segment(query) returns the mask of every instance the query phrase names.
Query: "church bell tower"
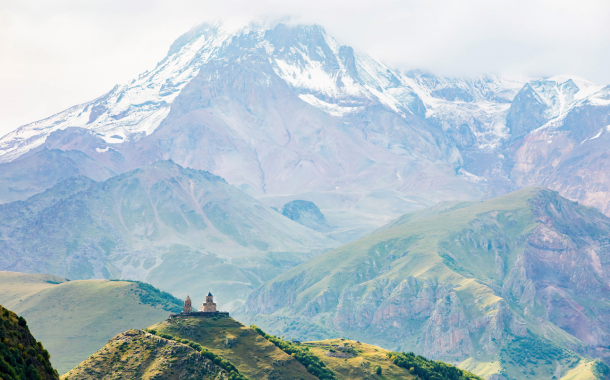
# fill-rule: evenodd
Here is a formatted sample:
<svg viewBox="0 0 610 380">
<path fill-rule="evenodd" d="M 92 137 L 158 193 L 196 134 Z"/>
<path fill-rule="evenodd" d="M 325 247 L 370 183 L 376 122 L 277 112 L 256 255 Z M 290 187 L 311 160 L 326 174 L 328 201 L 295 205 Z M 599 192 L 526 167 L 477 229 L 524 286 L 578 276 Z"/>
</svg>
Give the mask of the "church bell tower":
<svg viewBox="0 0 610 380">
<path fill-rule="evenodd" d="M 190 297 L 187 294 L 187 296 L 184 303 L 184 313 L 191 313 L 192 311 L 192 306 Z"/>
<path fill-rule="evenodd" d="M 202 304 L 202 311 L 205 312 L 217 312 L 216 305 L 213 301 L 213 296 L 210 291 L 206 297 L 206 302 Z"/>
</svg>

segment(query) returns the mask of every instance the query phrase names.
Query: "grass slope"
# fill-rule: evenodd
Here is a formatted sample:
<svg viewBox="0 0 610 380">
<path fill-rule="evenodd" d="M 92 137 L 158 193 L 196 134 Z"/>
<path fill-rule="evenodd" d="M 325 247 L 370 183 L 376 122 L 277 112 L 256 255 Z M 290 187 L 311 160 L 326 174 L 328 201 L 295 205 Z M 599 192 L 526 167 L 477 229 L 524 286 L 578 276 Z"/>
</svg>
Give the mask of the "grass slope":
<svg viewBox="0 0 610 380">
<path fill-rule="evenodd" d="M 319 341 L 306 342 L 303 346 L 306 346 L 311 352 L 322 360 L 336 375 L 340 379 L 394 379 L 398 380 L 407 379 L 416 379 L 408 371 L 393 364 L 387 355 L 388 351 L 381 348 L 356 341 L 338 338 Z M 335 352 L 342 352 L 337 350 L 337 346 L 350 346 L 354 348 L 351 351 L 354 356 L 346 358 L 326 356 L 326 353 Z M 382 375 L 380 376 L 375 373 L 378 366 L 382 369 Z"/>
<path fill-rule="evenodd" d="M 332 380 L 337 379 L 416 379 L 461 380 L 481 380 L 479 377 L 446 363 L 428 360 L 420 356 L 416 357 L 412 354 L 391 352 L 382 348 L 357 341 L 341 338 L 299 343 L 294 343 L 275 336 L 271 336 L 265 333 L 259 327 L 252 326 L 257 332 L 284 351 L 289 353 L 303 364 L 320 379 Z M 310 356 L 315 356 L 322 364 L 321 370 L 315 362 Z M 310 368 L 315 366 L 319 368 Z"/>
<path fill-rule="evenodd" d="M 42 342 L 52 355 L 55 368 L 62 374 L 69 370 L 100 348 L 112 337 L 131 328 L 143 328 L 159 321 L 166 319 L 171 310 L 176 310 L 176 304 L 160 298 L 158 293 L 133 282 L 97 280 L 67 281 L 56 276 L 0 272 L 0 303 L 10 308 L 26 318 L 33 334 Z"/>
<path fill-rule="evenodd" d="M 209 380 L 228 380 L 228 373 L 196 350 L 187 345 L 150 334 L 140 330 L 129 330 L 111 339 L 105 346 L 63 376 L 61 380 L 80 380 L 145 379 L 192 380 L 198 379 Z"/>
</svg>

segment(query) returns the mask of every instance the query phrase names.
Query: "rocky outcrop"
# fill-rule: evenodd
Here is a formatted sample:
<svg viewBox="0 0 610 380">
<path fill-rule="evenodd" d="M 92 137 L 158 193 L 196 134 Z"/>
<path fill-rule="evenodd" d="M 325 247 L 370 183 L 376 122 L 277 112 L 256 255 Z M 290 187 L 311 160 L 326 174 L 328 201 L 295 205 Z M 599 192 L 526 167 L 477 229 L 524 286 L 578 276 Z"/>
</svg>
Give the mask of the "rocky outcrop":
<svg viewBox="0 0 610 380">
<path fill-rule="evenodd" d="M 331 230 L 331 228 L 328 224 L 325 217 L 317 206 L 313 202 L 301 200 L 295 200 L 285 204 L 281 211 L 282 214 L 292 220 L 313 230 L 321 232 L 327 232 Z"/>
</svg>

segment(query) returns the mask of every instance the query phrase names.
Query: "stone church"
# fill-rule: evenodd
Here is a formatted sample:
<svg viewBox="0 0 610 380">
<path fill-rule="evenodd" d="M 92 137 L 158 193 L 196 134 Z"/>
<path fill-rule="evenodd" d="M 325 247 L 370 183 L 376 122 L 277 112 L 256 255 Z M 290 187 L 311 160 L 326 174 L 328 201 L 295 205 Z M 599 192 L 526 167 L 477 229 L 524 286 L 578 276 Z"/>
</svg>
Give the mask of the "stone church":
<svg viewBox="0 0 610 380">
<path fill-rule="evenodd" d="M 202 309 L 200 309 L 204 312 L 217 312 L 216 302 L 215 304 L 213 301 L 213 296 L 210 291 L 206 297 L 206 302 L 202 303 Z"/>
<path fill-rule="evenodd" d="M 193 311 L 191 298 L 188 294 L 184 302 L 184 312 L 177 314 L 170 314 L 170 318 L 174 318 L 182 316 L 192 316 L 215 317 L 228 317 L 230 313 L 226 312 L 221 312 L 217 310 L 217 306 L 213 299 L 213 295 L 209 291 L 205 300 L 202 304 L 201 311 Z"/>
</svg>

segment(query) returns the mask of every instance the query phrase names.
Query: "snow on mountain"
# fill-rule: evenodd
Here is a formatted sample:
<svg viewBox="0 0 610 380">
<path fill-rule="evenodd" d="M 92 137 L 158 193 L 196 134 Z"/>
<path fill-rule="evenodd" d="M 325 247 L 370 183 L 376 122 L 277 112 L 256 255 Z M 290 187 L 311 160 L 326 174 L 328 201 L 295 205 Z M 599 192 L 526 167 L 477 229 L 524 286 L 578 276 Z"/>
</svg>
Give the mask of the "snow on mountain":
<svg viewBox="0 0 610 380">
<path fill-rule="evenodd" d="M 42 144 L 51 132 L 69 127 L 79 127 L 93 130 L 108 143 L 119 143 L 152 133 L 167 115 L 173 100 L 184 86 L 196 75 L 201 65 L 206 62 L 217 52 L 219 47 L 231 36 L 230 32 L 219 24 L 198 27 L 174 42 L 166 57 L 153 69 L 143 73 L 126 84 L 116 86 L 108 93 L 92 101 L 78 105 L 45 119 L 21 127 L 0 139 L 0 162 L 7 162 Z"/>
<path fill-rule="evenodd" d="M 546 162 L 551 144 L 562 144 L 559 155 L 563 158 L 575 143 L 585 146 L 604 140 L 610 120 L 605 107 L 610 106 L 610 89 L 573 76 L 557 76 L 549 79 L 515 78 L 487 75 L 472 78 L 442 77 L 423 72 L 394 70 L 368 55 L 340 45 L 319 26 L 252 23 L 235 27 L 220 23 L 200 25 L 177 39 L 158 66 L 99 98 L 22 127 L 0 139 L 0 162 L 8 162 L 43 144 L 49 149 L 79 149 L 113 170 L 126 170 L 170 158 L 185 166 L 211 171 L 257 196 L 295 196 L 296 192 L 324 194 L 310 197 L 324 207 L 339 207 L 329 191 L 342 194 L 345 209 L 359 204 L 364 214 L 382 214 L 378 199 L 384 198 L 394 211 L 401 209 L 390 201 L 420 204 L 437 200 L 430 192 L 438 189 L 440 198 L 447 196 L 442 189 L 452 188 L 450 196 L 511 191 L 521 185 L 543 183 L 549 172 Z M 92 141 L 86 149 L 65 141 L 77 138 Z M 430 191 L 425 199 L 414 200 L 425 184 Z M 391 196 L 362 196 L 377 191 L 397 192 Z M 529 170 L 538 166 L 547 168 L 534 175 Z M 93 132 L 88 140 L 79 128 Z M 377 199 L 365 207 L 358 201 Z"/>
<path fill-rule="evenodd" d="M 301 28 L 300 33 L 308 33 L 307 39 L 302 35 L 297 35 L 287 26 L 277 27 L 265 35 L 260 44 L 266 46 L 276 73 L 297 92 L 302 100 L 326 112 L 336 116 L 344 116 L 362 110 L 361 106 L 375 102 L 383 104 L 403 116 L 407 113 L 421 112 L 418 102 L 421 103 L 414 92 L 398 79 L 397 75 L 386 66 L 366 54 L 356 54 L 351 47 L 341 46 L 320 27 L 315 25 Z M 391 91 L 399 87 L 400 91 Z"/>
<path fill-rule="evenodd" d="M 302 100 L 334 116 L 345 116 L 362 110 L 362 106 L 376 102 L 389 108 L 401 115 L 410 114 L 425 115 L 429 106 L 427 116 L 444 114 L 447 119 L 462 119 L 454 113 L 471 115 L 473 111 L 447 105 L 461 99 L 459 94 L 453 99 L 446 100 L 447 90 L 429 89 L 424 81 L 415 81 L 394 71 L 366 54 L 356 54 L 350 47 L 341 46 L 320 27 L 315 25 L 309 27 L 309 41 L 298 34 L 302 29 L 282 25 L 272 28 L 267 24 L 251 23 L 235 29 L 219 22 L 215 24 L 205 24 L 180 37 L 172 46 L 167 55 L 154 69 L 143 73 L 126 84 L 115 86 L 110 92 L 95 100 L 75 106 L 53 116 L 21 127 L 0 139 L 0 162 L 7 162 L 42 144 L 51 132 L 69 127 L 79 127 L 93 130 L 108 143 L 116 144 L 136 139 L 153 132 L 168 115 L 173 100 L 186 84 L 190 82 L 202 66 L 212 59 L 221 59 L 228 48 L 243 36 L 255 37 L 255 48 L 264 49 L 272 62 L 275 72 L 298 93 Z M 496 113 L 496 103 L 489 102 L 475 107 L 483 113 Z M 469 92 L 480 91 L 477 86 L 470 84 L 471 88 L 461 88 L 461 96 L 472 97 Z M 506 83 L 496 80 L 494 84 L 501 87 Z M 426 96 L 426 107 L 422 101 L 422 95 Z"/>
<path fill-rule="evenodd" d="M 577 107 L 587 104 L 604 105 L 604 102 L 599 102 L 598 94 L 604 87 L 592 83 L 584 79 L 578 77 L 565 75 L 561 75 L 550 78 L 532 81 L 527 84 L 533 91 L 533 95 L 538 103 L 544 107 L 543 118 L 546 121 L 537 128 L 554 129 L 560 127 L 568 113 Z"/>
<path fill-rule="evenodd" d="M 456 131 L 461 132 L 464 140 L 458 138 L 456 142 L 463 147 L 470 146 L 475 146 L 481 149 L 493 149 L 498 147 L 502 140 L 507 138 L 508 132 L 506 125 L 506 114 L 514 97 L 528 80 L 527 78 L 512 78 L 493 75 L 486 75 L 474 78 L 459 78 L 439 77 L 426 73 L 411 71 L 403 74 L 402 79 L 413 88 L 424 103 L 426 108 L 426 118 L 438 124 L 447 132 Z M 469 129 L 473 136 L 468 136 L 465 126 Z"/>
</svg>

